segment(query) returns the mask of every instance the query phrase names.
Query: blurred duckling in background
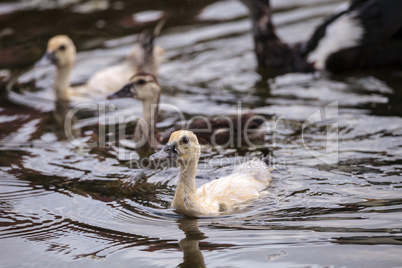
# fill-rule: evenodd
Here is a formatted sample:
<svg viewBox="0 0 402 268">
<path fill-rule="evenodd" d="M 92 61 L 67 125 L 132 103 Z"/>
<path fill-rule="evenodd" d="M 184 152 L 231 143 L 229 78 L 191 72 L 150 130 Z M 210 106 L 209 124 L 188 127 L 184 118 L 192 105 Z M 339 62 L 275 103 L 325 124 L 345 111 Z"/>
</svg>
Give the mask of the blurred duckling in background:
<svg viewBox="0 0 402 268">
<path fill-rule="evenodd" d="M 266 119 L 261 116 L 258 116 L 252 113 L 245 113 L 240 115 L 230 116 L 224 116 L 209 118 L 198 118 L 186 123 L 186 128 L 195 132 L 201 144 L 227 145 L 233 147 L 239 146 L 238 142 L 239 138 L 243 145 L 246 140 L 251 142 L 261 144 L 264 140 L 264 133 L 261 128 Z M 160 143 L 164 144 L 168 141 L 170 133 L 161 133 L 157 131 L 156 126 L 158 115 L 158 107 L 160 100 L 162 89 L 155 76 L 149 73 L 144 72 L 140 72 L 135 74 L 123 88 L 115 93 L 108 96 L 108 99 L 127 98 L 136 98 L 142 102 L 142 115 L 143 121 L 137 124 L 135 131 L 134 140 L 137 144 L 139 141 L 142 145 L 147 140 L 148 156 L 153 152 L 150 148 L 154 148 Z M 181 129 L 184 126 L 176 125 L 175 130 Z"/>
<path fill-rule="evenodd" d="M 177 186 L 171 206 L 179 214 L 192 217 L 215 214 L 225 211 L 229 211 L 237 208 L 243 204 L 261 197 L 267 191 L 263 191 L 270 185 L 271 179 L 269 176 L 271 169 L 261 160 L 257 158 L 242 164 L 234 170 L 232 174 L 222 178 L 214 180 L 196 189 L 196 185 L 195 180 L 199 158 L 201 153 L 201 149 L 196 136 L 192 131 L 181 130 L 172 133 L 168 143 L 162 150 L 150 157 L 151 160 L 164 159 L 173 159 L 178 162 L 180 170 Z"/>
<path fill-rule="evenodd" d="M 153 33 L 145 33 L 140 36 L 139 44 L 135 45 L 124 63 L 101 70 L 96 73 L 90 78 L 86 84 L 70 87 L 70 75 L 76 59 L 76 48 L 72 40 L 67 35 L 59 35 L 52 38 L 48 41 L 47 51 L 43 57 L 36 65 L 37 66 L 52 64 L 56 66 L 56 75 L 54 84 L 57 100 L 68 101 L 74 101 L 98 99 L 119 89 L 124 86 L 125 82 L 129 80 L 133 73 L 143 70 L 157 76 L 164 54 L 163 48 L 158 47 L 154 48 L 154 40 L 163 24 L 159 23 Z"/>
<path fill-rule="evenodd" d="M 108 97 L 108 99 L 113 99 L 129 97 L 136 98 L 142 102 L 142 121 L 137 122 L 134 134 L 134 141 L 137 145 L 136 150 L 141 157 L 146 157 L 154 153 L 153 148 L 159 144 L 160 133 L 158 133 L 156 127 L 158 112 L 158 107 L 162 90 L 155 76 L 149 73 L 143 72 L 139 72 L 129 79 L 130 82 L 121 89 Z"/>
</svg>

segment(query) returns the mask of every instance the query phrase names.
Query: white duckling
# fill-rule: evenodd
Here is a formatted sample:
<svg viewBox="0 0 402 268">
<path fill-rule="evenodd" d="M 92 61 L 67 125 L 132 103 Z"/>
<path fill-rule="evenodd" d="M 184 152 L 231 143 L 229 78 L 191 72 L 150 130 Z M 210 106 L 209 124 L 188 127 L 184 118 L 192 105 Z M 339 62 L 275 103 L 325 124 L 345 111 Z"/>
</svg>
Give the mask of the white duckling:
<svg viewBox="0 0 402 268">
<path fill-rule="evenodd" d="M 195 180 L 201 149 L 196 136 L 193 132 L 185 130 L 172 132 L 168 143 L 162 150 L 150 157 L 150 159 L 161 159 L 168 158 L 173 159 L 178 162 L 180 170 L 179 179 L 171 207 L 174 208 L 177 213 L 193 217 L 203 215 L 207 215 L 216 214 L 222 211 L 234 209 L 243 203 L 260 197 L 264 191 L 269 185 L 271 180 L 269 176 L 271 169 L 261 160 L 255 159 L 245 163 L 235 169 L 233 173 L 225 177 L 210 182 L 197 189 L 195 185 Z"/>
<path fill-rule="evenodd" d="M 153 44 L 154 38 L 154 34 L 149 34 L 142 38 L 141 43 L 136 45 L 132 50 L 126 61 L 124 63 L 101 70 L 96 73 L 90 78 L 86 84 L 74 87 L 70 87 L 70 75 L 76 59 L 76 49 L 72 40 L 67 35 L 59 35 L 52 38 L 48 41 L 47 51 L 43 57 L 36 65 L 41 65 L 50 63 L 56 66 L 56 75 L 54 85 L 57 99 L 65 101 L 72 100 L 85 100 L 97 98 L 102 99 L 107 95 L 121 88 L 132 75 L 134 73 L 140 70 L 144 70 L 156 76 L 163 58 L 163 49 L 158 47 L 154 49 Z"/>
</svg>

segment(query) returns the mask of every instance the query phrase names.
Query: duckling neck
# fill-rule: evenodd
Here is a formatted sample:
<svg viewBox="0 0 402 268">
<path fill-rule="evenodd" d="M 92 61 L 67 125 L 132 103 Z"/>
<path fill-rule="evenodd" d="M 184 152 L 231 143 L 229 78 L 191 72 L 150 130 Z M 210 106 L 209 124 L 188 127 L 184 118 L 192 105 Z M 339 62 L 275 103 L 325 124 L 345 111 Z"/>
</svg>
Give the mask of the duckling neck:
<svg viewBox="0 0 402 268">
<path fill-rule="evenodd" d="M 144 100 L 142 103 L 142 118 L 141 122 L 137 123 L 135 130 L 134 137 L 134 141 L 141 144 L 140 149 L 144 149 L 145 155 L 150 151 L 155 144 L 154 144 L 156 128 L 158 108 L 159 101 L 159 97 L 152 100 Z"/>
<path fill-rule="evenodd" d="M 180 173 L 178 185 L 180 184 L 189 193 L 195 193 L 196 189 L 195 179 L 198 166 L 198 158 L 196 161 L 192 160 L 185 162 L 183 161 L 179 162 L 180 168 Z"/>
<path fill-rule="evenodd" d="M 68 98 L 68 94 L 70 83 L 70 75 L 72 67 L 71 65 L 69 65 L 65 66 L 57 67 L 55 83 L 54 84 L 54 88 L 56 92 L 56 96 L 58 100 L 61 100 L 66 101 L 70 98 Z"/>
<path fill-rule="evenodd" d="M 155 130 L 157 113 L 158 107 L 158 102 L 157 100 L 153 100 L 151 101 L 147 101 L 143 102 L 143 111 L 142 109 L 143 118 L 151 130 Z"/>
<path fill-rule="evenodd" d="M 196 193 L 196 187 L 195 180 L 198 164 L 198 159 L 194 160 L 196 161 L 192 160 L 184 162 L 185 161 L 179 161 L 180 171 L 179 179 L 174 197 L 172 204 L 172 207 L 178 209 L 188 209 L 185 206 L 186 199 L 189 197 L 198 197 Z"/>
</svg>

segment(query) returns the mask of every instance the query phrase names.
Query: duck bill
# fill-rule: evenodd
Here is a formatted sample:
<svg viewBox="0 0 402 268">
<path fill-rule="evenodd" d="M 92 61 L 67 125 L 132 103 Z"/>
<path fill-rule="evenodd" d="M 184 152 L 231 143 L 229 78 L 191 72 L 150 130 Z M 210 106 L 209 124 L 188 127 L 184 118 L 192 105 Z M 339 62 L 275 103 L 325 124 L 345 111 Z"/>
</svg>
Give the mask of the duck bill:
<svg viewBox="0 0 402 268">
<path fill-rule="evenodd" d="M 112 94 L 107 97 L 109 99 L 127 98 L 131 98 L 135 96 L 134 95 L 132 89 L 132 85 L 130 84 L 126 85 L 123 88 L 116 92 Z"/>
<path fill-rule="evenodd" d="M 39 61 L 35 63 L 35 67 L 39 67 L 51 65 L 51 64 L 55 65 L 57 64 L 57 60 L 56 56 L 54 52 L 46 52 Z"/>
<path fill-rule="evenodd" d="M 167 145 L 162 149 L 158 152 L 150 156 L 151 161 L 152 160 L 165 159 L 178 159 L 178 155 L 179 156 L 175 146 L 177 145 L 174 142 L 173 144 L 169 144 Z"/>
</svg>

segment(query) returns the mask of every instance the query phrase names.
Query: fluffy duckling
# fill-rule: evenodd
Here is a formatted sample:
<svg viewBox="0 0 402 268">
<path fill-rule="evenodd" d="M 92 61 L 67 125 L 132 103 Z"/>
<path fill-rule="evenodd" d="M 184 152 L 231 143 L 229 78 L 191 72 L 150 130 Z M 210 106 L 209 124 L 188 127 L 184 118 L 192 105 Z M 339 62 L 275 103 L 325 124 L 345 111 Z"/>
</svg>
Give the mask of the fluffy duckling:
<svg viewBox="0 0 402 268">
<path fill-rule="evenodd" d="M 269 185 L 271 180 L 269 176 L 271 170 L 265 163 L 258 159 L 255 159 L 245 163 L 235 169 L 233 173 L 225 177 L 210 182 L 197 189 L 196 188 L 195 179 L 201 151 L 196 135 L 193 132 L 185 130 L 172 132 L 168 143 L 162 150 L 150 157 L 153 160 L 166 158 L 173 159 L 178 163 L 180 168 L 179 179 L 171 207 L 179 214 L 195 217 L 202 215 L 207 215 L 216 214 L 223 211 L 234 209 L 243 203 L 261 197 L 264 191 Z"/>
<path fill-rule="evenodd" d="M 293 45 L 286 44 L 279 38 L 271 21 L 272 13 L 269 0 L 241 0 L 249 9 L 253 24 L 253 31 L 256 57 L 259 63 L 268 67 L 283 71 L 303 71 L 326 70 L 333 72 L 339 72 L 363 69 L 389 67 L 400 67 L 402 63 L 402 1 L 398 0 L 350 0 L 336 13 L 325 19 L 323 23 L 317 27 L 310 39 L 305 42 Z"/>
<path fill-rule="evenodd" d="M 86 84 L 74 87 L 70 87 L 70 75 L 76 59 L 76 49 L 72 40 L 67 35 L 59 35 L 52 38 L 48 41 L 47 51 L 43 57 L 36 65 L 42 65 L 50 63 L 56 66 L 56 78 L 53 86 L 55 90 L 57 99 L 65 101 L 72 100 L 80 100 L 80 98 L 89 99 L 99 98 L 115 91 L 123 87 L 125 83 L 132 75 L 132 73 L 142 70 L 149 72 L 156 76 L 163 58 L 163 50 L 158 47 L 154 49 L 153 45 L 155 35 L 152 33 L 142 37 L 139 44 L 134 47 L 127 59 L 124 63 L 101 70 L 96 73 L 90 78 Z"/>
<path fill-rule="evenodd" d="M 76 57 L 76 48 L 72 40 L 68 36 L 64 35 L 59 35 L 50 39 L 47 46 L 47 51 L 40 61 L 35 65 L 38 66 L 45 65 L 50 63 L 56 66 L 56 75 L 53 87 L 55 91 L 57 100 L 66 101 L 70 100 L 70 77 L 71 71 L 74 65 Z"/>
<path fill-rule="evenodd" d="M 190 122 L 186 128 L 195 132 L 201 144 L 207 144 L 235 146 L 240 138 L 240 142 L 246 139 L 253 142 L 262 142 L 264 139 L 264 133 L 259 129 L 265 120 L 261 116 L 257 116 L 251 113 L 246 113 L 239 116 L 208 118 L 202 119 L 198 118 Z M 129 82 L 122 89 L 107 97 L 110 99 L 133 97 L 141 101 L 143 106 L 143 117 L 145 125 L 149 126 L 145 132 L 142 126 L 137 124 L 134 139 L 135 141 L 146 140 L 152 141 L 154 146 L 158 142 L 163 144 L 168 141 L 169 136 L 162 133 L 157 132 L 155 125 L 157 122 L 158 106 L 162 90 L 154 75 L 143 72 L 139 72 L 132 77 Z M 146 138 L 152 135 L 156 139 L 150 140 Z M 175 126 L 177 131 L 182 126 Z M 154 134 L 148 131 L 154 130 Z M 247 128 L 248 131 L 243 131 Z"/>
<path fill-rule="evenodd" d="M 142 120 L 137 123 L 134 134 L 134 141 L 137 145 L 137 150 L 141 156 L 148 156 L 154 152 L 153 150 L 159 143 L 160 133 L 157 131 L 156 126 L 157 121 L 159 100 L 162 89 L 154 75 L 143 72 L 139 72 L 130 78 L 130 82 L 121 89 L 108 97 L 108 99 L 112 99 L 128 97 L 136 98 L 142 102 Z"/>
</svg>

